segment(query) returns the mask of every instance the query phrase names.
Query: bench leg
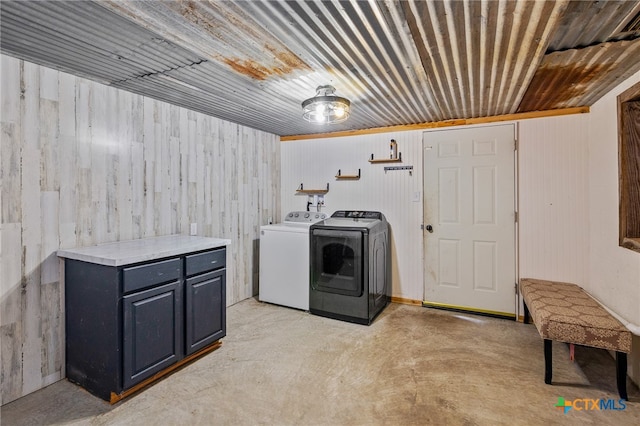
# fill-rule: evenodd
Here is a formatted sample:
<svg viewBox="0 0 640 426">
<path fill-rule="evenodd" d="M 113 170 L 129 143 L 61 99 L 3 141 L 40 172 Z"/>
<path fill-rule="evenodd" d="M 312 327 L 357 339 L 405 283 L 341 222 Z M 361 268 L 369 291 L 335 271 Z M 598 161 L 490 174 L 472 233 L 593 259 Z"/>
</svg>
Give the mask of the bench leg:
<svg viewBox="0 0 640 426">
<path fill-rule="evenodd" d="M 617 385 L 618 391 L 620 398 L 624 400 L 628 400 L 626 385 L 627 367 L 627 354 L 623 352 L 616 351 L 616 367 Z"/>
<path fill-rule="evenodd" d="M 552 378 L 552 341 L 548 339 L 544 339 L 544 347 L 545 369 L 545 378 L 544 380 L 546 384 L 551 384 Z"/>
<path fill-rule="evenodd" d="M 524 324 L 528 324 L 529 322 L 530 317 L 530 313 L 528 308 L 526 304 L 523 299 L 524 315 L 524 321 L 523 319 Z"/>
</svg>

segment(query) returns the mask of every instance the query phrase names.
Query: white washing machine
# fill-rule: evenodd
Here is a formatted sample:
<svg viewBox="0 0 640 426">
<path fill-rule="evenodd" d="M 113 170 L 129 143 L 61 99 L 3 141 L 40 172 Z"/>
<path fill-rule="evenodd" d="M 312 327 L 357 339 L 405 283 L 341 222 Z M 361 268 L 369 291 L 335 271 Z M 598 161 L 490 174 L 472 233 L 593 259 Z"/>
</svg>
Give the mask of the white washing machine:
<svg viewBox="0 0 640 426">
<path fill-rule="evenodd" d="M 261 301 L 304 310 L 309 310 L 309 254 L 310 248 L 309 229 L 311 225 L 328 217 L 325 213 L 301 211 L 295 211 L 287 214 L 283 223 L 261 226 L 260 245 L 259 286 L 259 300 Z"/>
</svg>

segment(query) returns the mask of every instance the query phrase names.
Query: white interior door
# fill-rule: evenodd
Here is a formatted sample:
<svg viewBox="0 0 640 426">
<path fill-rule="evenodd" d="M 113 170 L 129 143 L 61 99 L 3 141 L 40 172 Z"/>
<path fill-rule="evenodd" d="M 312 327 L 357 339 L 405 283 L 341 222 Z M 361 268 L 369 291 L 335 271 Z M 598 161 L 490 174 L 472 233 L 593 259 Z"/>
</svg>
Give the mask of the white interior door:
<svg viewBox="0 0 640 426">
<path fill-rule="evenodd" d="M 516 279 L 515 225 L 515 125 L 501 125 L 475 128 L 425 132 L 423 137 L 424 173 L 425 304 L 513 316 L 516 311 L 515 287 Z"/>
</svg>

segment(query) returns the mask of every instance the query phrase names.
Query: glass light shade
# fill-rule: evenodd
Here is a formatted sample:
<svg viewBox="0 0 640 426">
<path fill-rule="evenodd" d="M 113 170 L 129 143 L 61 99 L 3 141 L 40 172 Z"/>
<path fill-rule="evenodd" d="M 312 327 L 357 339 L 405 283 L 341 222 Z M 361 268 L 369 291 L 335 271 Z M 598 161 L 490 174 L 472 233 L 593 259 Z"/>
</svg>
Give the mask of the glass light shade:
<svg viewBox="0 0 640 426">
<path fill-rule="evenodd" d="M 327 85 L 325 86 L 319 86 L 316 90 L 316 96 L 308 99 L 302 103 L 303 113 L 303 118 L 308 121 L 315 124 L 334 124 L 343 122 L 349 118 L 350 112 L 350 102 L 348 99 L 334 95 L 335 89 L 333 86 Z"/>
</svg>

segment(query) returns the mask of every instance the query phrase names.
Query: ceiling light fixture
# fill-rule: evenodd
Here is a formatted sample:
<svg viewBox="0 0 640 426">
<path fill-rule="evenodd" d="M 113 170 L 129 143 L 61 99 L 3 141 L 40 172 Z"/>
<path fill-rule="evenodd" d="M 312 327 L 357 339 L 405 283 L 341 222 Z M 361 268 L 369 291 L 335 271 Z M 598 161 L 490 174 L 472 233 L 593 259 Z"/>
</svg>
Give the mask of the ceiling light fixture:
<svg viewBox="0 0 640 426">
<path fill-rule="evenodd" d="M 302 104 L 303 112 L 303 118 L 311 123 L 318 124 L 336 124 L 346 121 L 350 115 L 350 102 L 348 99 L 334 95 L 335 88 L 330 85 L 316 87 L 316 96 L 305 100 Z"/>
</svg>

